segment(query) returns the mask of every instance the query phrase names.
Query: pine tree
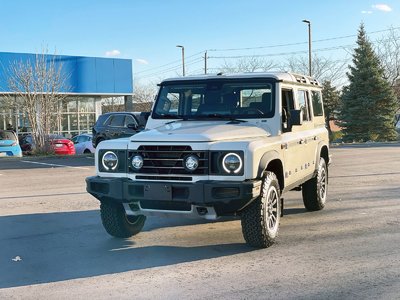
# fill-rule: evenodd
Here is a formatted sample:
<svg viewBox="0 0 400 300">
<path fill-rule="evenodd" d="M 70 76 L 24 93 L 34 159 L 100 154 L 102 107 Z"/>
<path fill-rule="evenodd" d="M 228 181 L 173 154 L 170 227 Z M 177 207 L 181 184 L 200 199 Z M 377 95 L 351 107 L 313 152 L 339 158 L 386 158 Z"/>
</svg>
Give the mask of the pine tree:
<svg viewBox="0 0 400 300">
<path fill-rule="evenodd" d="M 366 36 L 365 30 L 362 23 L 358 32 L 357 47 L 354 51 L 353 58 L 353 65 L 349 66 L 350 70 L 347 74 L 350 84 L 343 89 L 341 113 L 340 116 L 340 124 L 343 128 L 344 140 L 349 141 L 380 141 L 395 140 L 397 136 L 394 126 L 394 118 L 398 105 L 394 93 L 389 84 L 384 78 L 383 69 L 378 58 L 373 49 L 371 44 Z"/>
<path fill-rule="evenodd" d="M 324 109 L 326 122 L 326 126 L 329 132 L 330 138 L 332 135 L 332 131 L 330 125 L 330 121 L 332 121 L 336 120 L 336 116 L 339 109 L 340 101 L 340 95 L 338 90 L 333 86 L 332 86 L 330 81 L 324 81 L 322 84 L 322 92 L 324 103 Z"/>
</svg>

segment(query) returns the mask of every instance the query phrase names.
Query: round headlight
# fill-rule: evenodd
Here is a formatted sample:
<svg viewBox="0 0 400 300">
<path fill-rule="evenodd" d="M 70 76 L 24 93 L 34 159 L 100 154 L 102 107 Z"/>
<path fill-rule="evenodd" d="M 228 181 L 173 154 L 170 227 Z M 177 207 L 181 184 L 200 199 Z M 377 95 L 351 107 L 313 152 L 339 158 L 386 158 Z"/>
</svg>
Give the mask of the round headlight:
<svg viewBox="0 0 400 300">
<path fill-rule="evenodd" d="M 131 164 L 134 169 L 138 170 L 142 168 L 144 163 L 143 157 L 140 155 L 136 155 L 132 157 L 132 159 Z"/>
<path fill-rule="evenodd" d="M 103 155 L 102 162 L 103 167 L 108 171 L 117 169 L 118 164 L 118 159 L 117 155 L 113 152 L 112 151 L 108 151 Z"/>
<path fill-rule="evenodd" d="M 184 163 L 185 169 L 189 171 L 193 171 L 197 169 L 199 165 L 199 158 L 195 155 L 190 155 L 185 158 Z"/>
<path fill-rule="evenodd" d="M 242 168 L 243 163 L 241 158 L 238 154 L 234 153 L 228 153 L 223 157 L 222 162 L 223 169 L 228 173 L 235 173 L 235 174 L 239 173 Z"/>
</svg>

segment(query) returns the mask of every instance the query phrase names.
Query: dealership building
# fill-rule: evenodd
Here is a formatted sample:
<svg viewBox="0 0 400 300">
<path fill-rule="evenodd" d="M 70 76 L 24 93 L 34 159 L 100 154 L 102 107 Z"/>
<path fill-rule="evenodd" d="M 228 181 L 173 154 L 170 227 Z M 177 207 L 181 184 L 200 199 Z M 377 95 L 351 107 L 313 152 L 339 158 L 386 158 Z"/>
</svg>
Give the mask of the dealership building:
<svg viewBox="0 0 400 300">
<path fill-rule="evenodd" d="M 89 132 L 102 111 L 102 102 L 113 99 L 123 102 L 125 110 L 132 111 L 133 78 L 132 71 L 132 60 L 127 59 L 55 55 L 45 55 L 46 59 L 54 61 L 56 67 L 60 65 L 61 74 L 66 80 L 65 89 L 58 92 L 65 94 L 66 98 L 60 104 L 61 119 L 54 127 L 54 132 L 69 136 L 84 132 Z M 12 66 L 18 63 L 29 63 L 34 64 L 37 58 L 35 54 L 0 52 L 0 130 L 11 126 L 18 133 L 29 131 L 30 126 L 24 111 L 20 111 L 7 105 L 14 98 L 17 102 L 17 96 L 9 86 L 9 82 Z"/>
</svg>

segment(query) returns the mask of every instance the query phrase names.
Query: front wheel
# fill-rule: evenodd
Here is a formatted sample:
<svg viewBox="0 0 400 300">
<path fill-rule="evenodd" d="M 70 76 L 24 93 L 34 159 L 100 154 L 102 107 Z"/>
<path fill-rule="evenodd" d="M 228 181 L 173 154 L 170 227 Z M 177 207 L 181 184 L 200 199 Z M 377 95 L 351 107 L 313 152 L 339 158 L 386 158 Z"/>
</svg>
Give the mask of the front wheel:
<svg viewBox="0 0 400 300">
<path fill-rule="evenodd" d="M 265 248 L 270 246 L 274 243 L 278 233 L 281 211 L 280 191 L 278 179 L 274 173 L 270 172 L 266 172 L 263 182 L 261 195 L 248 206 L 243 212 L 241 218 L 242 232 L 247 244 L 254 247 L 261 248 Z"/>
<path fill-rule="evenodd" d="M 100 206 L 101 217 L 102 223 L 106 231 L 111 235 L 115 237 L 122 238 L 128 238 L 139 233 L 142 229 L 145 223 L 146 217 L 142 215 L 136 216 L 130 216 L 125 213 L 125 210 L 122 204 L 109 202 L 102 202 Z"/>
<path fill-rule="evenodd" d="M 328 170 L 324 158 L 320 157 L 317 173 L 315 177 L 310 179 L 302 185 L 302 191 L 303 201 L 306 209 L 310 211 L 316 211 L 321 210 L 325 207 L 327 195 L 328 175 Z"/>
</svg>

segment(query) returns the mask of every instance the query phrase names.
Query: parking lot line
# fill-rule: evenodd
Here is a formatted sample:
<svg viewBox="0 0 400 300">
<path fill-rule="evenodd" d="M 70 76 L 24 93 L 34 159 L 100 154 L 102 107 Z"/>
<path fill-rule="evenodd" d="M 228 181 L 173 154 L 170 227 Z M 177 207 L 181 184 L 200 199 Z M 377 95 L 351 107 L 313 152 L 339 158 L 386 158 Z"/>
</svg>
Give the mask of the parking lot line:
<svg viewBox="0 0 400 300">
<path fill-rule="evenodd" d="M 56 164 L 46 163 L 39 162 L 27 161 L 21 160 L 21 162 L 35 164 L 49 166 L 56 167 L 73 168 L 77 169 L 90 170 L 90 168 L 80 167 L 71 166 L 65 165 Z"/>
</svg>

